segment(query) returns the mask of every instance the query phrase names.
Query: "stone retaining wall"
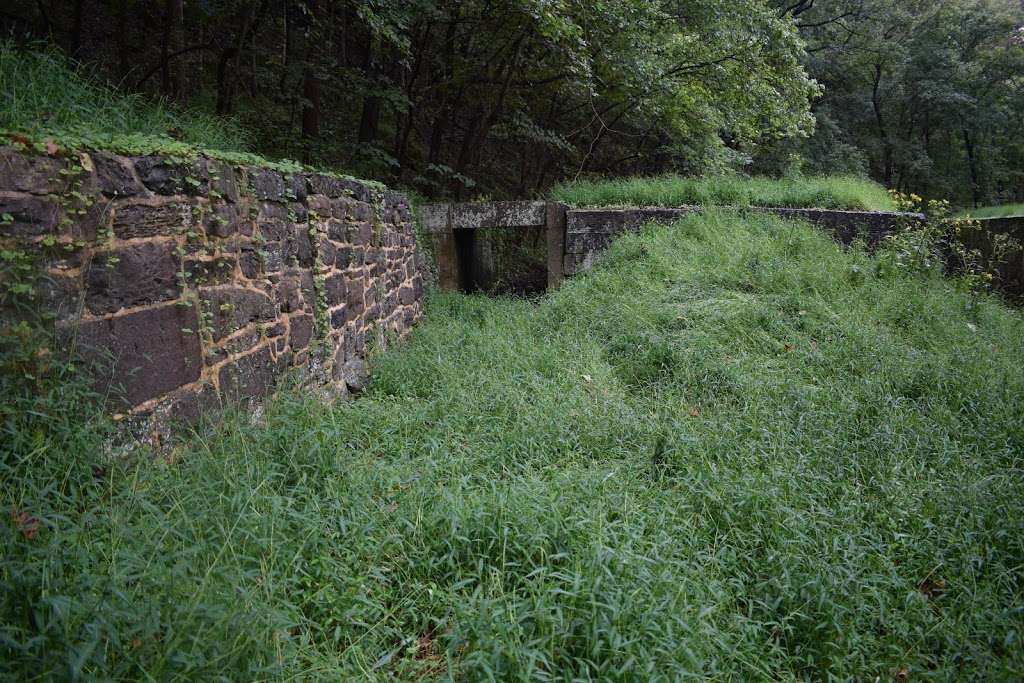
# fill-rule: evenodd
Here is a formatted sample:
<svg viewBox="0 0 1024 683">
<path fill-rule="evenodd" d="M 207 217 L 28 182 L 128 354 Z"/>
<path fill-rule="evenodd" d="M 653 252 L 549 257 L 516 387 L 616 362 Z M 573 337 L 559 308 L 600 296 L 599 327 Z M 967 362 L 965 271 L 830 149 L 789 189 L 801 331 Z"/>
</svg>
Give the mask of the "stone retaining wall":
<svg viewBox="0 0 1024 683">
<path fill-rule="evenodd" d="M 567 211 L 566 218 L 563 270 L 565 277 L 589 270 L 597 258 L 617 235 L 627 231 L 635 231 L 648 222 L 668 223 L 702 210 L 698 205 L 673 208 L 583 209 Z M 829 231 L 840 241 L 848 243 L 858 235 L 864 237 L 870 244 L 874 244 L 909 220 L 924 220 L 922 215 L 890 212 L 871 212 L 816 209 L 773 208 L 752 207 L 739 210 L 773 214 L 781 217 L 803 219 Z"/>
<path fill-rule="evenodd" d="M 424 270 L 418 254 L 408 202 L 403 196 L 355 181 L 321 174 L 288 174 L 262 167 L 240 166 L 205 158 L 187 162 L 159 156 L 129 157 L 100 152 L 68 156 L 29 156 L 9 147 L 0 149 L 0 239 L 5 247 L 38 254 L 46 268 L 43 303 L 55 313 L 62 340 L 97 363 L 99 388 L 116 396 L 126 416 L 193 419 L 227 401 L 258 397 L 270 392 L 285 369 L 300 368 L 309 378 L 342 392 L 360 387 L 365 379 L 364 360 L 368 342 L 385 345 L 389 336 L 404 334 L 420 318 Z"/>
<path fill-rule="evenodd" d="M 1024 249 L 1017 247 L 1011 247 L 1007 253 L 996 249 L 994 239 L 998 235 L 1005 235 L 1020 244 L 1024 243 L 1024 217 L 978 218 L 979 230 L 965 230 L 961 235 L 961 239 L 970 247 L 979 249 L 986 260 L 997 260 L 994 266 L 997 277 L 996 285 L 1001 291 L 1016 297 L 1024 297 Z"/>
</svg>

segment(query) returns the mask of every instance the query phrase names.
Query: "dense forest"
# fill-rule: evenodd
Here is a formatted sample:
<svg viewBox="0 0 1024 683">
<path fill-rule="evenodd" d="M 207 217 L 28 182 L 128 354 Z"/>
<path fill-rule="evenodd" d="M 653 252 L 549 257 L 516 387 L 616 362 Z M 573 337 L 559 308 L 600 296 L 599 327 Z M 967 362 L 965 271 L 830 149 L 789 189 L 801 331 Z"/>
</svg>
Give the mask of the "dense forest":
<svg viewBox="0 0 1024 683">
<path fill-rule="evenodd" d="M 126 90 L 235 120 L 249 150 L 268 156 L 290 158 L 379 180 L 433 197 L 523 197 L 541 194 L 554 182 L 593 175 L 737 172 L 772 174 L 849 173 L 869 175 L 890 187 L 950 199 L 963 206 L 1024 200 L 1024 2 L 1013 0 L 376 0 L 12 0 L 0 12 L 3 34 L 25 48 L 58 50 L 91 77 Z"/>
</svg>

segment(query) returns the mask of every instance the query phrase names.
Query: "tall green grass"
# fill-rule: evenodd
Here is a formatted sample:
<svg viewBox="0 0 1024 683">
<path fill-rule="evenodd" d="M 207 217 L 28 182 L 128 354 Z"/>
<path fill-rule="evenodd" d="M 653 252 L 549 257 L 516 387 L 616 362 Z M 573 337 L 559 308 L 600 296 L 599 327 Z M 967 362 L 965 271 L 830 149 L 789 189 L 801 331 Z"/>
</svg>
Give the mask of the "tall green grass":
<svg viewBox="0 0 1024 683">
<path fill-rule="evenodd" d="M 597 271 L 569 282 L 539 304 L 450 294 L 432 296 L 426 319 L 405 347 L 374 358 L 374 380 L 364 398 L 329 406 L 301 391 L 285 391 L 257 417 L 242 412 L 185 442 L 165 462 L 111 457 L 45 427 L 4 440 L 0 506 L 13 514 L 0 528 L 0 675 L 27 678 L 199 679 L 536 680 L 1020 680 L 1024 673 L 1024 497 L 1020 496 L 1024 446 L 1024 324 L 1019 313 L 990 298 L 966 298 L 949 280 L 908 276 L 888 259 L 841 249 L 811 227 L 715 212 L 619 239 Z M 32 534 L 15 512 L 42 520 Z"/>
<path fill-rule="evenodd" d="M 240 153 L 251 149 L 248 133 L 229 119 L 193 110 L 174 107 L 160 101 L 115 89 L 104 84 L 90 74 L 74 66 L 55 50 L 23 49 L 8 41 L 0 41 L 0 131 L 22 135 L 32 140 L 51 140 L 67 148 L 124 149 L 141 153 L 168 148 L 181 153 L 190 147 Z"/>
<path fill-rule="evenodd" d="M 885 189 L 872 181 L 861 178 L 840 176 L 821 177 L 773 178 L 731 175 L 704 177 L 686 177 L 673 175 L 654 177 L 636 177 L 600 180 L 584 180 L 556 186 L 551 193 L 552 198 L 578 207 L 716 205 L 843 209 L 856 210 L 893 210 L 894 206 Z"/>
<path fill-rule="evenodd" d="M 960 215 L 967 217 L 983 218 L 1019 217 L 1024 216 L 1024 203 L 1018 203 L 974 208 L 963 211 Z"/>
</svg>

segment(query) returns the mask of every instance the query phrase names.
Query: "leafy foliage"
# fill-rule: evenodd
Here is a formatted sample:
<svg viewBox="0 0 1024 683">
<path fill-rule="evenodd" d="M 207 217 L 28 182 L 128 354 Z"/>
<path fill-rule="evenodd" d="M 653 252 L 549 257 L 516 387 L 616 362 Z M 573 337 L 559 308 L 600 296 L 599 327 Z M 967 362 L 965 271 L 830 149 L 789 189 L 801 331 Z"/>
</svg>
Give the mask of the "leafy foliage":
<svg viewBox="0 0 1024 683">
<path fill-rule="evenodd" d="M 789 8 L 809 51 L 804 63 L 812 76 L 824 85 L 824 95 L 814 106 L 818 126 L 815 136 L 805 141 L 791 138 L 757 159 L 765 171 L 788 167 L 794 156 L 807 172 L 831 173 L 866 164 L 872 176 L 890 188 L 931 198 L 950 198 L 958 207 L 1024 201 L 1024 85 L 1024 42 L 1019 39 L 1024 22 L 1024 5 L 1002 0 L 937 0 L 933 2 L 870 0 L 822 0 L 818 2 L 776 2 L 780 12 Z"/>
<path fill-rule="evenodd" d="M 77 23 L 47 14 L 39 3 L 18 1 L 7 16 L 59 43 L 110 81 L 136 91 L 162 95 L 197 110 L 233 116 L 249 134 L 240 136 L 196 114 L 182 130 L 184 136 L 225 148 L 250 140 L 256 152 L 351 171 L 434 196 L 536 195 L 567 174 L 594 171 L 701 170 L 745 162 L 760 140 L 809 132 L 809 101 L 819 90 L 802 69 L 803 46 L 791 22 L 757 0 L 692 0 L 682 3 L 659 0 L 518 0 L 454 2 L 439 1 L 244 3 L 233 0 L 184 4 L 176 0 L 165 3 L 97 3 L 95 21 Z M 52 93 L 62 109 L 80 109 L 80 97 L 65 103 L 58 92 L 20 93 L 26 117 L 46 106 L 40 99 Z M 164 114 L 148 110 L 135 128 L 158 136 L 166 133 Z M 90 126 L 100 125 L 83 109 L 76 130 L 91 139 Z M 170 49 L 182 34 L 199 36 L 195 44 Z M 93 27 L 113 25 L 122 29 L 107 37 Z M 181 8 L 180 17 L 162 8 Z"/>
</svg>

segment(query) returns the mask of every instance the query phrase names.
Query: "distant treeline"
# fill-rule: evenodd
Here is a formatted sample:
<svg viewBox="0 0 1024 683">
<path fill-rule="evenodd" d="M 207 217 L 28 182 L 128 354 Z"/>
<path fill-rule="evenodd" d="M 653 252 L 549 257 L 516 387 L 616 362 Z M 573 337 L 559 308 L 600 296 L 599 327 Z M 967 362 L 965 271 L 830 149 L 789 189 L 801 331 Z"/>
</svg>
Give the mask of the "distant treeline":
<svg viewBox="0 0 1024 683">
<path fill-rule="evenodd" d="M 949 197 L 963 205 L 1024 199 L 1024 6 L 1017 0 L 630 0 L 303 0 L 10 0 L 0 12 L 0 29 L 19 42 L 56 45 L 89 72 L 128 91 L 164 97 L 179 105 L 232 118 L 249 133 L 255 153 L 299 159 L 399 185 L 433 197 L 532 196 L 556 182 L 583 176 L 738 171 L 757 173 L 861 173 L 901 189 Z"/>
</svg>

